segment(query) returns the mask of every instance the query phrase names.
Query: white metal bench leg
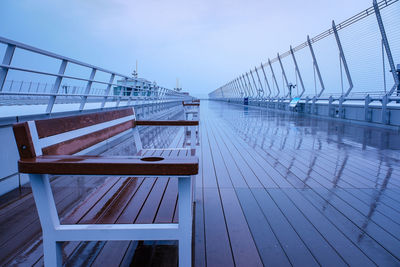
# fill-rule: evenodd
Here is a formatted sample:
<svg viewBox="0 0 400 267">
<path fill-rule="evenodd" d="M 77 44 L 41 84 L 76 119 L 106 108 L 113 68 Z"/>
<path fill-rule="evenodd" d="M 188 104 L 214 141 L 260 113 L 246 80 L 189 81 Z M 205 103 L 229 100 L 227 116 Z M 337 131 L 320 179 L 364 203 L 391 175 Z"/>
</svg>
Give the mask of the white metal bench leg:
<svg viewBox="0 0 400 267">
<path fill-rule="evenodd" d="M 179 246 L 179 267 L 187 267 L 191 266 L 192 262 L 192 200 L 191 189 L 192 185 L 191 181 L 191 177 L 179 177 L 178 183 L 179 193 L 178 197 L 179 219 L 179 226 L 180 234 L 178 248 Z"/>
<path fill-rule="evenodd" d="M 48 175 L 32 174 L 29 175 L 33 194 L 35 200 L 42 229 L 43 238 L 44 258 L 45 266 L 62 266 L 62 259 L 61 242 L 55 242 L 56 234 L 56 228 L 60 226 L 60 223 L 53 196 Z"/>
<path fill-rule="evenodd" d="M 46 267 L 49 266 L 62 266 L 63 261 L 62 254 L 62 243 L 60 242 L 56 242 L 52 240 L 46 239 L 48 238 L 43 238 L 44 258 L 44 264 Z"/>
</svg>

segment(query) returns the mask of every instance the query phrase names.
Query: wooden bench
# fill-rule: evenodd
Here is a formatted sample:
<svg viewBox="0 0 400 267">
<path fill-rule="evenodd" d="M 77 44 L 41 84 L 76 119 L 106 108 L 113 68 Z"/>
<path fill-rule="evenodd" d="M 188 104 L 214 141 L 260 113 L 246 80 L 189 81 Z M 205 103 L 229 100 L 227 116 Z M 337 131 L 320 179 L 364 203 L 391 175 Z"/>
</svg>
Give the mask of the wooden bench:
<svg viewBox="0 0 400 267">
<path fill-rule="evenodd" d="M 192 202 L 193 198 L 192 181 L 192 176 L 198 174 L 198 159 L 194 154 L 193 150 L 183 149 L 177 153 L 172 153 L 168 150 L 145 150 L 142 146 L 137 125 L 178 126 L 196 127 L 198 121 L 137 121 L 133 107 L 119 110 L 59 118 L 31 121 L 15 124 L 13 128 L 20 156 L 18 167 L 20 172 L 29 174 L 32 189 L 43 233 L 44 262 L 46 266 L 62 266 L 62 260 L 61 244 L 65 241 L 137 240 L 179 240 L 179 266 L 191 266 L 192 222 Z M 119 176 L 174 177 L 178 177 L 178 223 L 138 224 L 61 224 L 56 208 L 49 180 L 48 174 L 69 175 L 102 175 Z M 84 155 L 89 151 L 125 134 L 132 134 L 138 151 L 137 155 L 121 156 L 92 156 Z M 192 136 L 192 149 L 195 145 L 195 136 Z"/>
</svg>

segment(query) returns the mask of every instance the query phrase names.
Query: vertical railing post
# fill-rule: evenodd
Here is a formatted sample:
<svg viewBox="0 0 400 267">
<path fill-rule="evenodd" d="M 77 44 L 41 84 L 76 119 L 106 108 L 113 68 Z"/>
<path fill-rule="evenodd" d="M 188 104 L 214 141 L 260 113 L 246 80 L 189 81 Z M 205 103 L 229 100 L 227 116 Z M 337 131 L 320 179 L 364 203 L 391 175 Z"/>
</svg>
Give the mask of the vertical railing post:
<svg viewBox="0 0 400 267">
<path fill-rule="evenodd" d="M 296 58 L 295 57 L 294 52 L 292 48 L 292 46 L 290 46 L 290 50 L 292 57 L 295 67 L 296 72 L 299 78 L 302 89 L 302 91 L 298 97 L 302 97 L 303 93 L 304 95 L 305 89 L 304 85 L 301 74 L 300 73 Z"/>
<path fill-rule="evenodd" d="M 2 62 L 3 65 L 7 65 L 7 66 L 11 65 L 12 60 L 15 50 L 16 46 L 14 45 L 8 44 Z M 3 87 L 5 83 L 7 77 L 8 71 L 8 67 L 0 67 L 0 92 L 4 91 L 3 90 Z"/>
<path fill-rule="evenodd" d="M 312 100 L 312 107 L 311 105 L 312 112 L 310 113 L 315 114 L 319 113 L 317 111 L 316 102 L 317 96 L 314 96 Z"/>
<path fill-rule="evenodd" d="M 339 118 L 340 118 L 344 119 L 345 117 L 344 109 L 343 104 L 343 103 L 345 99 L 343 95 L 341 95 L 339 99 L 339 106 L 338 110 L 339 112 Z"/>
<path fill-rule="evenodd" d="M 101 109 L 103 109 L 104 108 L 111 90 L 113 81 L 114 81 L 115 75 L 116 74 L 112 73 L 109 80 L 106 90 L 104 99 L 103 100 L 101 105 Z"/>
<path fill-rule="evenodd" d="M 351 91 L 353 87 L 353 83 L 352 80 L 348 66 L 343 50 L 339 36 L 337 30 L 336 26 L 334 21 L 332 21 L 332 29 L 334 33 L 335 38 L 338 46 L 340 56 L 346 75 L 349 85 L 347 92 L 343 95 L 347 97 Z"/>
<path fill-rule="evenodd" d="M 54 94 L 50 96 L 49 102 L 46 109 L 46 113 L 51 113 L 54 106 L 59 89 L 67 66 L 68 61 L 64 59 L 63 59 L 61 63 L 61 65 L 59 69 L 58 75 L 51 91 L 52 94 Z"/>
<path fill-rule="evenodd" d="M 381 120 L 383 124 L 389 124 L 389 114 L 387 110 L 387 107 L 389 95 L 387 94 L 385 95 L 384 95 L 381 101 Z"/>
<path fill-rule="evenodd" d="M 395 83 L 391 90 L 386 94 L 389 95 L 389 96 L 393 94 L 394 90 L 398 89 L 397 90 L 397 94 L 399 97 L 400 93 L 400 79 L 396 69 L 388 40 L 379 8 L 376 0 L 373 0 L 373 4 L 375 13 L 380 31 L 382 39 L 383 45 L 384 45 L 387 57 L 391 72 L 393 76 L 394 82 Z"/>
<path fill-rule="evenodd" d="M 328 117 L 333 117 L 333 98 L 332 94 L 329 98 L 328 107 Z"/>
<path fill-rule="evenodd" d="M 307 37 L 307 41 L 312 57 L 313 61 L 313 65 L 317 73 L 318 79 L 320 83 L 321 89 L 318 95 L 316 96 L 320 97 L 324 91 L 325 89 L 325 88 L 322 77 L 320 71 L 318 63 L 316 59 L 316 58 L 312 45 L 311 41 L 308 35 Z"/>
<path fill-rule="evenodd" d="M 371 99 L 369 94 L 367 94 L 365 98 L 364 109 L 364 117 L 365 121 L 370 122 L 372 118 L 371 119 L 369 105 L 371 103 Z"/>
<path fill-rule="evenodd" d="M 91 89 L 93 81 L 94 78 L 96 73 L 96 69 L 94 68 L 93 67 L 90 75 L 89 80 L 87 83 L 86 88 L 84 94 L 84 96 L 82 98 L 81 105 L 80 103 L 79 111 L 81 111 L 83 110 L 85 105 L 87 101 L 87 99 Z"/>
</svg>

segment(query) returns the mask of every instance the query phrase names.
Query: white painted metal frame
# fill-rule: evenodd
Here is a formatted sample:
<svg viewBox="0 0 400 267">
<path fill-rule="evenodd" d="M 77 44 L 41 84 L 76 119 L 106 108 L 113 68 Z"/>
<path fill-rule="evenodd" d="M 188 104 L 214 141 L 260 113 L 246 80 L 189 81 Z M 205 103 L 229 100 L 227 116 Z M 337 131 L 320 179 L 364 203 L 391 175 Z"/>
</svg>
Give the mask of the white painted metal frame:
<svg viewBox="0 0 400 267">
<path fill-rule="evenodd" d="M 178 204 L 179 222 L 168 224 L 102 224 L 98 225 L 92 224 L 62 225 L 60 222 L 49 180 L 49 175 L 33 174 L 29 174 L 33 194 L 38 212 L 43 234 L 44 262 L 45 266 L 62 266 L 62 242 L 68 241 L 135 240 L 178 240 L 179 252 L 179 266 L 191 266 L 192 258 L 192 228 L 193 214 L 192 201 L 193 197 L 192 182 L 193 178 L 190 176 L 182 176 L 178 177 Z"/>
<path fill-rule="evenodd" d="M 28 95 L 32 97 L 37 97 L 37 104 L 43 104 L 43 96 L 48 97 L 46 113 L 52 113 L 57 98 L 67 99 L 71 103 L 79 103 L 79 110 L 83 110 L 86 104 L 90 98 L 99 103 L 99 108 L 104 108 L 107 101 L 117 102 L 117 107 L 121 100 L 131 101 L 133 96 L 124 96 L 123 94 L 117 95 L 111 94 L 111 88 L 114 86 L 120 86 L 120 84 L 114 82 L 115 77 L 126 79 L 136 79 L 122 74 L 66 57 L 2 37 L 0 37 L 0 43 L 8 45 L 0 65 L 0 96 L 5 95 L 18 97 L 22 95 Z M 50 77 L 55 77 L 55 81 L 50 93 L 42 92 L 31 93 L 29 92 L 17 92 L 4 90 L 4 86 L 7 76 L 9 70 L 38 74 Z M 14 66 L 12 60 L 16 49 L 28 51 L 32 53 L 41 55 L 58 60 L 61 62 L 58 72 L 46 72 L 33 68 L 26 68 Z M 135 100 L 142 100 L 148 102 L 152 102 L 156 99 L 161 100 L 183 100 L 188 98 L 188 96 L 176 91 L 164 88 L 163 94 L 156 94 L 156 90 L 154 90 L 154 86 L 147 83 L 140 88 L 137 96 L 134 96 Z M 87 82 L 85 92 L 82 94 L 67 93 L 67 94 L 59 92 L 60 87 L 64 78 Z M 65 75 L 67 65 L 72 64 L 70 63 L 91 69 L 91 73 L 89 77 L 85 78 L 74 76 Z M 93 83 L 106 85 L 105 94 L 93 93 L 91 89 Z M 109 82 L 94 78 L 98 70 L 110 75 Z M 131 86 L 126 86 L 128 88 L 135 89 Z"/>
<path fill-rule="evenodd" d="M 179 223 L 175 224 L 105 224 L 97 225 L 93 224 L 65 225 L 61 225 L 55 204 L 48 175 L 34 174 L 29 174 L 32 190 L 39 215 L 40 222 L 42 227 L 43 237 L 44 259 L 45 266 L 62 266 L 62 253 L 61 244 L 65 241 L 89 241 L 112 240 L 178 240 L 179 244 L 179 266 L 191 266 L 191 259 L 192 225 L 193 215 L 192 204 L 195 199 L 193 186 L 195 178 L 191 176 L 178 176 L 178 199 Z M 42 148 L 71 139 L 78 137 L 88 132 L 92 132 L 116 125 L 131 120 L 135 119 L 135 112 L 133 108 L 133 115 L 60 134 L 44 138 L 39 139 L 34 121 L 29 121 L 28 124 L 34 146 L 35 152 L 37 156 L 42 155 Z M 138 151 L 142 149 L 142 144 L 137 126 L 132 131 L 136 147 Z M 195 126 L 191 126 L 191 148 L 195 148 L 196 144 L 196 130 Z"/>
</svg>

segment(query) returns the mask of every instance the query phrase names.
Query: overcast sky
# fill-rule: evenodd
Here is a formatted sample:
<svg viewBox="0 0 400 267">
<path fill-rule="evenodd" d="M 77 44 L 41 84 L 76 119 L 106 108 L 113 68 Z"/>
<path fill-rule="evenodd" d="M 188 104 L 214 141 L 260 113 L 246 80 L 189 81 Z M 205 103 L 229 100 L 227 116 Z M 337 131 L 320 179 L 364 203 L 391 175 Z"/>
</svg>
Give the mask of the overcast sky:
<svg viewBox="0 0 400 267">
<path fill-rule="evenodd" d="M 0 35 L 21 42 L 125 74 L 130 74 L 134 68 L 136 59 L 139 61 L 139 75 L 168 88 L 175 88 L 175 79 L 179 78 L 184 89 L 195 95 L 204 96 L 214 89 L 270 57 L 275 57 L 277 52 L 286 52 L 290 46 L 304 42 L 307 35 L 313 36 L 329 28 L 333 19 L 338 23 L 372 5 L 371 0 L 298 0 L 263 1 L 213 0 L 200 1 L 180 0 L 161 1 L 95 0 L 0 0 Z"/>
</svg>

